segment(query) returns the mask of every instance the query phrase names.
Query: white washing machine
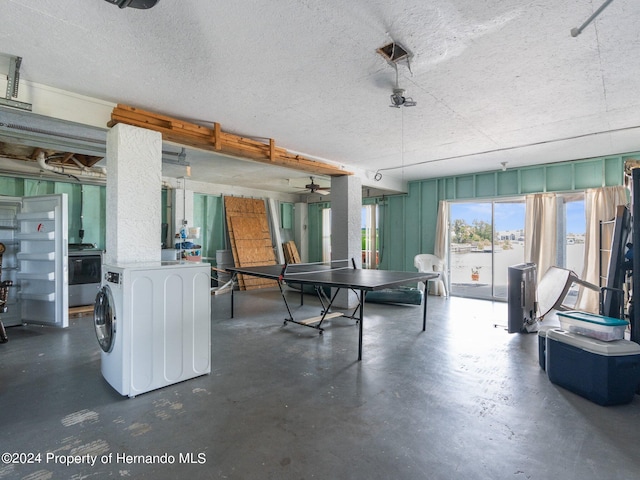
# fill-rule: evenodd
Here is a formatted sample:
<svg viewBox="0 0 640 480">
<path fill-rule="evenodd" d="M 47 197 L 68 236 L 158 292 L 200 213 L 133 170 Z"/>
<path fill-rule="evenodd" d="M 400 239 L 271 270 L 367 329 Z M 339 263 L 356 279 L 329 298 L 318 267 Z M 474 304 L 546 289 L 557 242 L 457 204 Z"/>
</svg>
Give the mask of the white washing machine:
<svg viewBox="0 0 640 480">
<path fill-rule="evenodd" d="M 210 323 L 211 295 L 210 265 L 205 263 L 175 261 L 118 265 L 103 265 L 101 288 L 96 298 L 94 309 L 94 319 L 96 334 L 101 350 L 101 372 L 106 381 L 121 394 L 133 397 L 139 394 L 209 373 L 211 369 Z"/>
</svg>

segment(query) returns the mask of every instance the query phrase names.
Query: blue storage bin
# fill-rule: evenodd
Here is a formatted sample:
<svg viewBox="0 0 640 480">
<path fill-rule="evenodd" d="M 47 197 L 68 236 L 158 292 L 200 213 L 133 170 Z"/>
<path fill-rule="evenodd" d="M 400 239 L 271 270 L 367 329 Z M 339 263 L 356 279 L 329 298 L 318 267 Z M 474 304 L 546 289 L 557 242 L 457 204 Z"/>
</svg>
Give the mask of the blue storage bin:
<svg viewBox="0 0 640 480">
<path fill-rule="evenodd" d="M 546 341 L 547 331 L 552 328 L 556 328 L 557 327 L 547 325 L 539 326 L 538 335 L 538 353 L 539 365 L 542 370 L 546 370 Z"/>
<path fill-rule="evenodd" d="M 546 334 L 546 368 L 550 381 L 558 385 L 601 405 L 617 405 L 631 402 L 640 382 L 640 345 L 626 340 L 604 341 L 558 329 L 549 329 Z"/>
</svg>

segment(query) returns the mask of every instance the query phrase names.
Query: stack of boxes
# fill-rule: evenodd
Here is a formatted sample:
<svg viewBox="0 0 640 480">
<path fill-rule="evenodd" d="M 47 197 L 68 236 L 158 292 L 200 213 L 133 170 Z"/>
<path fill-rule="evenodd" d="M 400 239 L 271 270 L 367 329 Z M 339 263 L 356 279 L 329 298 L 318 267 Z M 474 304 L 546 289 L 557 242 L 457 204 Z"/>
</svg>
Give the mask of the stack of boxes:
<svg viewBox="0 0 640 480">
<path fill-rule="evenodd" d="M 629 324 L 627 321 L 578 311 L 558 312 L 561 327 L 539 331 L 539 360 L 541 368 L 546 369 L 550 381 L 601 405 L 617 405 L 631 402 L 640 384 L 640 345 L 624 339 L 625 332 Z"/>
</svg>

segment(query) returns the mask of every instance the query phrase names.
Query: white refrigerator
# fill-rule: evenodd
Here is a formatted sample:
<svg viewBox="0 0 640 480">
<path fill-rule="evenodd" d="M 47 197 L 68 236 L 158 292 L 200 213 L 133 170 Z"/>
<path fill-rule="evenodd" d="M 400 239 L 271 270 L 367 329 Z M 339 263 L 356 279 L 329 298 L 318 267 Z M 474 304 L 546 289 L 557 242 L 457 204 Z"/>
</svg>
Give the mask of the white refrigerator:
<svg viewBox="0 0 640 480">
<path fill-rule="evenodd" d="M 2 256 L 0 281 L 11 281 L 14 285 L 9 287 L 5 313 L 0 313 L 0 318 L 5 327 L 28 323 L 54 326 L 64 328 L 68 326 L 68 201 L 67 194 L 48 195 L 25 197 L 0 196 L 0 242 L 6 246 Z"/>
</svg>

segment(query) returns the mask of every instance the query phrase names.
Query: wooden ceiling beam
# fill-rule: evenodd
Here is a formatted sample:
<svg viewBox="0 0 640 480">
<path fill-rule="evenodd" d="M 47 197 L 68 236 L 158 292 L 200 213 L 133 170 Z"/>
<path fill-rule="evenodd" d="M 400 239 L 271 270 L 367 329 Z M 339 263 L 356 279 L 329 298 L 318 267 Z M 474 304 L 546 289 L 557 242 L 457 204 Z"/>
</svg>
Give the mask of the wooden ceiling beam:
<svg viewBox="0 0 640 480">
<path fill-rule="evenodd" d="M 219 123 L 214 123 L 213 128 L 192 123 L 125 105 L 118 104 L 112 112 L 109 128 L 118 123 L 122 123 L 160 132 L 165 140 L 187 146 L 260 162 L 303 171 L 315 174 L 331 176 L 352 175 L 353 173 L 339 166 L 292 154 L 285 149 L 276 146 L 275 140 L 269 139 L 267 143 L 222 131 Z"/>
</svg>

